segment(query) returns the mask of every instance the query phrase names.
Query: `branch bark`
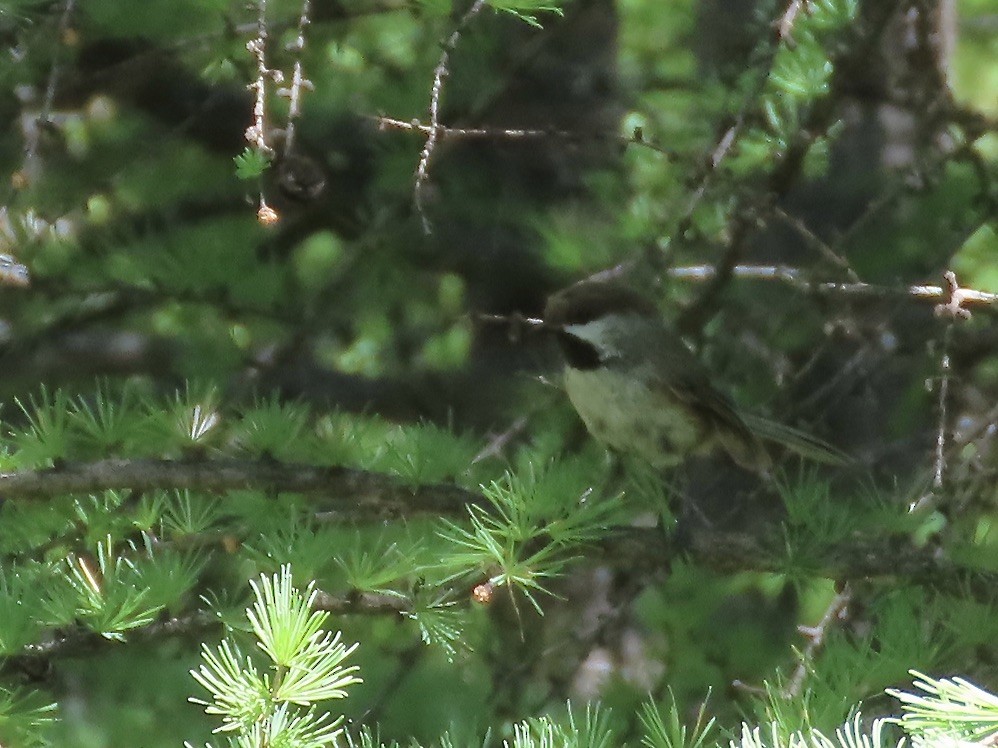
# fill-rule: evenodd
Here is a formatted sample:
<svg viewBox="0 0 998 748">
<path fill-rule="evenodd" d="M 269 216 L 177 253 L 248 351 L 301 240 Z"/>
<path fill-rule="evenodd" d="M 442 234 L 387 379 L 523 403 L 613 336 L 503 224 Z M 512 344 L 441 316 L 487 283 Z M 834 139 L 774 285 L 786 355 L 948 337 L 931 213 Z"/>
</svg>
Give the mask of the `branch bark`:
<svg viewBox="0 0 998 748">
<path fill-rule="evenodd" d="M 480 494 L 452 484 L 408 486 L 391 475 L 336 466 L 332 467 L 259 460 L 212 460 L 108 459 L 91 463 L 71 463 L 44 470 L 0 473 L 0 500 L 42 500 L 63 494 L 88 493 L 114 489 L 153 490 L 187 489 L 210 492 L 256 489 L 295 493 L 326 494 L 334 508 L 382 516 L 406 516 L 416 513 L 451 514 L 462 511 L 467 504 L 481 499 Z"/>
</svg>

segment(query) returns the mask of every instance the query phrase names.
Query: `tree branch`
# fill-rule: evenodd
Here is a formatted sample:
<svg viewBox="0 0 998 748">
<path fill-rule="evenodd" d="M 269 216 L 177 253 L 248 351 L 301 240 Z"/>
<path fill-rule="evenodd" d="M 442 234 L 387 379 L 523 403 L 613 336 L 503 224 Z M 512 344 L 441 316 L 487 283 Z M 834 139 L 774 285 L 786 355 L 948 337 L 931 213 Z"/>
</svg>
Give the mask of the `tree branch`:
<svg viewBox="0 0 998 748">
<path fill-rule="evenodd" d="M 947 286 L 931 285 L 885 286 L 862 282 L 817 282 L 809 280 L 801 269 L 784 265 L 755 265 L 739 264 L 731 268 L 731 277 L 739 279 L 773 281 L 783 283 L 803 292 L 826 296 L 838 296 L 868 299 L 908 299 L 933 303 L 940 309 L 939 314 L 951 314 L 952 310 L 958 309 L 962 311 L 961 317 L 969 314 L 968 305 L 998 311 L 998 294 L 961 287 L 950 282 L 947 272 Z M 693 281 L 712 281 L 719 272 L 715 266 L 705 264 L 670 268 L 667 272 L 669 276 L 678 280 Z"/>
<path fill-rule="evenodd" d="M 660 528 L 623 528 L 609 533 L 591 555 L 612 567 L 627 569 L 639 575 L 659 575 L 677 556 L 685 556 L 719 573 L 755 572 L 786 573 L 790 567 L 783 533 L 734 531 L 698 526 L 683 534 L 683 541 L 664 535 Z M 935 547 L 916 547 L 903 536 L 886 536 L 866 537 L 809 549 L 806 556 L 794 557 L 795 568 L 807 567 L 813 575 L 843 582 L 881 578 L 897 579 L 950 593 L 959 589 L 979 600 L 991 601 L 998 586 L 998 573 L 975 569 L 950 560 Z M 26 646 L 19 655 L 5 659 L 0 672 L 21 672 L 33 677 L 55 658 L 93 654 L 116 644 L 80 625 L 57 633 L 44 642 Z M 385 615 L 397 616 L 409 610 L 412 602 L 406 597 L 380 593 L 354 591 L 341 596 L 320 592 L 313 605 L 314 609 L 343 614 Z M 221 624 L 221 620 L 211 611 L 197 610 L 127 632 L 128 642 L 141 642 L 175 636 L 199 635 Z M 481 499 L 475 494 L 453 486 L 439 486 L 458 495 Z"/>
<path fill-rule="evenodd" d="M 653 572 L 664 570 L 675 557 L 684 554 L 706 567 L 725 574 L 749 571 L 771 573 L 807 570 L 812 576 L 844 582 L 891 578 L 952 594 L 958 591 L 983 602 L 993 601 L 994 590 L 998 588 L 998 574 L 959 563 L 949 558 L 936 546 L 916 547 L 904 535 L 892 535 L 885 529 L 879 533 L 821 546 L 812 544 L 788 558 L 785 535 L 778 532 L 765 533 L 725 530 L 700 526 L 688 530 L 680 544 L 676 539 L 665 537 L 660 529 L 629 528 L 618 532 L 600 545 L 606 562 L 619 567 Z"/>
<path fill-rule="evenodd" d="M 444 80 L 449 74 L 450 55 L 456 47 L 466 26 L 487 6 L 485 0 L 475 0 L 463 15 L 450 35 L 444 43 L 438 63 L 434 69 L 429 108 L 429 129 L 425 145 L 421 152 L 415 174 L 414 195 L 414 204 L 426 234 L 431 233 L 431 225 L 425 211 L 423 200 L 423 189 L 429 175 L 429 166 L 438 142 L 440 123 L 440 104 Z"/>
<path fill-rule="evenodd" d="M 749 240 L 754 234 L 759 217 L 786 196 L 797 182 L 811 148 L 834 125 L 839 103 L 844 94 L 843 70 L 855 61 L 868 59 L 868 53 L 879 41 L 888 21 L 902 1 L 891 0 L 876 4 L 866 24 L 858 24 L 850 44 L 841 44 L 841 50 L 832 56 L 833 74 L 829 92 L 814 101 L 806 118 L 777 159 L 762 183 L 741 199 L 731 214 L 726 232 L 728 237 L 722 257 L 715 263 L 715 272 L 699 297 L 685 310 L 677 321 L 677 327 L 686 334 L 698 334 L 717 311 L 716 300 L 733 276 L 733 270 L 747 249 Z M 781 35 L 788 32 L 798 11 L 796 0 L 790 0 L 778 25 L 777 44 L 771 45 L 764 69 L 768 75 L 781 43 L 787 40 Z M 763 90 L 766 78 L 762 78 L 739 116 L 738 126 Z M 693 212 L 689 208 L 674 235 L 682 239 L 690 225 Z M 788 17 L 792 23 L 784 24 Z"/>
<path fill-rule="evenodd" d="M 0 473 L 0 500 L 41 500 L 64 494 L 89 493 L 113 489 L 153 490 L 158 489 L 189 489 L 210 492 L 221 492 L 244 489 L 274 490 L 280 492 L 325 494 L 343 509 L 383 516 L 405 516 L 420 512 L 451 514 L 461 511 L 470 502 L 482 500 L 480 494 L 451 484 L 407 486 L 391 475 L 335 466 L 331 467 L 259 460 L 207 460 L 109 459 L 91 463 L 68 464 L 44 470 Z"/>
<path fill-rule="evenodd" d="M 108 648 L 121 645 L 81 625 L 61 629 L 44 641 L 27 645 L 17 655 L 5 658 L 0 666 L 0 673 L 21 673 L 35 679 L 55 659 L 97 654 Z M 212 610 L 198 609 L 126 632 L 128 644 L 161 640 L 166 638 L 191 636 L 201 638 L 211 631 L 222 626 L 223 620 Z M 320 591 L 312 605 L 313 610 L 344 614 L 399 614 L 412 608 L 407 598 L 375 593 L 355 592 L 342 597 Z"/>
</svg>

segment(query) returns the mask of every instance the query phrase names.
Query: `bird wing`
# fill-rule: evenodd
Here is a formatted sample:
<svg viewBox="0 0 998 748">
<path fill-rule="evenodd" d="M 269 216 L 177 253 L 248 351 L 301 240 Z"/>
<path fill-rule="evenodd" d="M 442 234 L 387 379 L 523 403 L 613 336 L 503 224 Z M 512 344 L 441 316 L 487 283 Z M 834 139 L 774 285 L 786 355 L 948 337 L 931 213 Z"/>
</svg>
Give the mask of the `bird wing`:
<svg viewBox="0 0 998 748">
<path fill-rule="evenodd" d="M 678 336 L 664 335 L 659 338 L 656 354 L 656 386 L 667 392 L 680 404 L 691 412 L 692 416 L 705 422 L 707 426 L 706 432 L 742 467 L 756 471 L 767 471 L 771 465 L 771 460 L 763 445 L 728 399 L 711 385 L 708 372 L 685 345 Z"/>
<path fill-rule="evenodd" d="M 849 455 L 821 439 L 801 430 L 758 416 L 745 413 L 742 417 L 747 427 L 764 440 L 779 444 L 801 456 L 826 464 L 841 466 L 847 465 L 855 461 Z"/>
</svg>

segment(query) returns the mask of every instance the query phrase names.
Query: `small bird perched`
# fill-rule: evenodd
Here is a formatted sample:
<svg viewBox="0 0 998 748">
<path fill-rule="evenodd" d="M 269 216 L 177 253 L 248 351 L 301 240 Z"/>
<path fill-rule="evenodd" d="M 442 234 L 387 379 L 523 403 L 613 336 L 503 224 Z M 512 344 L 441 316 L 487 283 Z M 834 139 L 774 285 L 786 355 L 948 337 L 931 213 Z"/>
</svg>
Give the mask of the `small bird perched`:
<svg viewBox="0 0 998 748">
<path fill-rule="evenodd" d="M 841 464 L 849 459 L 822 441 L 782 424 L 738 412 L 729 399 L 712 387 L 708 373 L 674 330 L 668 327 L 654 304 L 634 291 L 615 282 L 583 281 L 550 296 L 544 312 L 544 326 L 554 330 L 566 360 L 564 386 L 569 398 L 592 436 L 616 450 L 640 456 L 658 469 L 674 467 L 690 455 L 704 455 L 721 448 L 742 468 L 764 474 L 773 466 L 762 440 L 777 442 L 802 455 L 826 462 Z"/>
</svg>

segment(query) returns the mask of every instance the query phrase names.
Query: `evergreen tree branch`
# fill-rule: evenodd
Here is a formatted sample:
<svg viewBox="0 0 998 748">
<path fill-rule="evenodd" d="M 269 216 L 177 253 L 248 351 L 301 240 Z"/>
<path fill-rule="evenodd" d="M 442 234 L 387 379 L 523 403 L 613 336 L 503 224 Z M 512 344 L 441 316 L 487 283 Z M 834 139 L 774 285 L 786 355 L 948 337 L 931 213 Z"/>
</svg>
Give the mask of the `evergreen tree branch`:
<svg viewBox="0 0 998 748">
<path fill-rule="evenodd" d="M 440 103 L 443 90 L 444 79 L 449 75 L 450 56 L 456 47 L 466 26 L 487 6 L 485 0 L 475 0 L 470 7 L 463 15 L 452 32 L 443 44 L 438 63 L 434 68 L 429 107 L 429 132 L 415 172 L 414 194 L 414 206 L 422 222 L 424 233 L 431 234 L 431 225 L 425 211 L 423 199 L 423 189 L 429 175 L 429 166 L 439 139 L 439 126 Z"/>
<path fill-rule="evenodd" d="M 685 310 L 676 324 L 686 334 L 698 333 L 717 312 L 716 299 L 733 277 L 733 271 L 746 251 L 760 216 L 766 214 L 772 206 L 788 194 L 802 172 L 806 158 L 814 145 L 835 123 L 840 101 L 845 97 L 848 87 L 845 83 L 853 67 L 867 63 L 893 15 L 902 4 L 901 0 L 873 4 L 868 17 L 855 24 L 850 40 L 831 59 L 834 71 L 828 94 L 815 101 L 810 111 L 771 170 L 757 187 L 748 193 L 732 212 L 726 233 L 729 238 L 721 257 L 715 265 L 714 275 L 698 299 Z M 711 159 L 711 166 L 674 235 L 683 237 L 692 224 L 692 216 L 711 174 L 716 171 L 715 155 Z M 773 45 L 765 65 L 761 69 L 767 72 L 755 94 L 749 98 L 750 105 L 754 105 L 768 76 L 780 43 L 784 42 L 782 20 L 775 35 L 778 43 Z M 735 137 L 745 118 L 747 109 L 740 114 L 735 126 L 720 139 L 719 144 L 724 144 Z M 791 1 L 781 19 L 785 19 L 796 3 Z M 722 158 L 730 149 L 729 142 L 722 152 Z"/>
<path fill-rule="evenodd" d="M 312 609 L 341 614 L 397 614 L 407 612 L 412 609 L 412 603 L 408 598 L 399 595 L 374 592 L 360 592 L 343 596 L 334 595 L 320 590 L 312 604 Z"/>
<path fill-rule="evenodd" d="M 151 490 L 160 489 L 186 489 L 213 492 L 249 489 L 274 490 L 279 492 L 328 494 L 337 507 L 384 516 L 405 516 L 418 512 L 450 514 L 460 511 L 469 503 L 483 501 L 481 494 L 450 484 L 407 486 L 391 475 L 342 467 L 234 459 L 202 460 L 110 459 L 87 463 L 70 463 L 43 470 L 0 473 L 0 500 L 41 500 L 65 494 L 90 493 L 113 489 Z"/>
<path fill-rule="evenodd" d="M 5 658 L 0 666 L 0 673 L 19 673 L 33 679 L 43 676 L 52 661 L 69 657 L 95 656 L 122 644 L 104 637 L 83 625 L 61 629 L 44 641 L 27 645 L 19 654 Z M 222 626 L 223 620 L 214 611 L 200 609 L 132 629 L 127 636 L 127 642 L 131 644 L 150 642 L 176 637 L 189 637 L 204 638 L 211 631 Z M 340 614 L 379 615 L 398 615 L 410 609 L 412 604 L 404 597 L 364 592 L 336 595 L 319 591 L 311 606 L 312 610 Z"/>
<path fill-rule="evenodd" d="M 44 679 L 52 662 L 61 658 L 98 655 L 112 647 L 121 647 L 121 642 L 115 642 L 84 626 L 80 625 L 62 629 L 44 641 L 25 646 L 20 654 L 4 658 L 0 671 L 4 674 L 18 674 L 32 681 Z M 171 637 L 199 636 L 216 627 L 221 626 L 221 620 L 211 611 L 198 610 L 133 629 L 128 634 L 128 643 L 134 643 L 156 641 Z"/>
<path fill-rule="evenodd" d="M 600 545 L 606 561 L 616 566 L 651 573 L 666 569 L 674 558 L 685 555 L 694 561 L 719 573 L 733 573 L 749 571 L 771 573 L 806 573 L 810 576 L 845 582 L 892 577 L 905 584 L 919 585 L 953 594 L 956 590 L 981 602 L 992 602 L 998 585 L 998 574 L 948 559 L 936 546 L 918 547 L 908 542 L 905 536 L 872 535 L 818 546 L 812 545 L 788 557 L 785 539 L 779 534 L 729 530 L 701 526 L 687 528 L 681 540 L 664 536 L 659 529 L 630 529 L 620 532 Z"/>
<path fill-rule="evenodd" d="M 59 495 L 117 489 L 147 490 L 162 489 L 189 489 L 209 492 L 248 489 L 328 495 L 338 506 L 381 516 L 406 516 L 420 512 L 446 514 L 461 512 L 469 503 L 488 508 L 489 502 L 478 492 L 450 484 L 407 486 L 391 475 L 354 469 L 267 461 L 234 460 L 175 461 L 148 459 L 111 459 L 91 463 L 69 464 L 44 470 L 0 474 L 0 500 L 40 500 Z M 664 535 L 660 529 L 613 531 L 599 543 L 607 559 L 617 566 L 655 572 L 665 569 L 676 555 L 689 554 L 698 562 L 723 573 L 743 571 L 786 572 L 793 564 L 804 565 L 817 576 L 844 581 L 893 576 L 914 584 L 953 589 L 955 585 L 966 585 L 973 596 L 989 600 L 998 585 L 998 576 L 944 558 L 935 548 L 910 546 L 902 536 L 862 538 L 809 549 L 807 557 L 788 559 L 784 540 L 778 532 L 768 534 L 689 526 L 684 533 L 682 542 Z M 329 609 L 357 608 L 398 613 L 405 609 L 398 600 L 380 603 L 362 596 L 349 602 L 329 600 Z"/>
</svg>

